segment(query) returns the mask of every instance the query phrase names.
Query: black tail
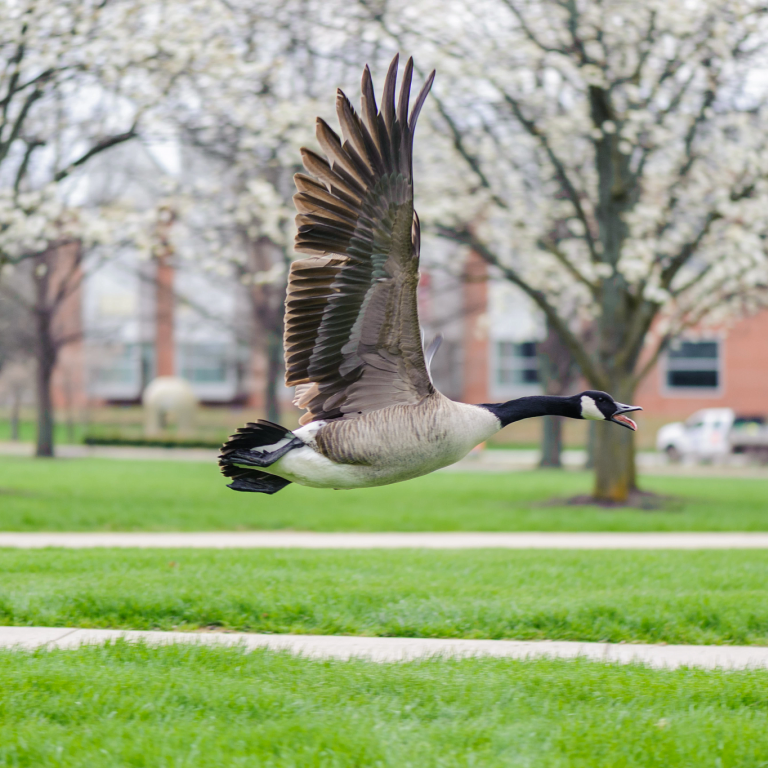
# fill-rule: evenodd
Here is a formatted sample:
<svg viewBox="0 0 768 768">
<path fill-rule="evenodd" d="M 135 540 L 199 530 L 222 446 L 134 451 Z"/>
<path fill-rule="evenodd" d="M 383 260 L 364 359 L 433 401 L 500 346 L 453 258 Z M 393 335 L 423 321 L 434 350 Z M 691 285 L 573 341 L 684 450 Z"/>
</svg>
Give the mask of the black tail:
<svg viewBox="0 0 768 768">
<path fill-rule="evenodd" d="M 222 474 L 234 480 L 227 487 L 237 491 L 248 492 L 256 492 L 268 494 L 273 494 L 290 484 L 290 481 L 275 475 L 271 475 L 265 472 L 253 469 L 249 469 L 220 463 Z"/>
<path fill-rule="evenodd" d="M 295 437 L 292 432 L 278 425 L 262 419 L 238 429 L 222 447 L 219 457 L 219 465 L 224 476 L 233 478 L 233 482 L 227 486 L 237 491 L 256 492 L 271 494 L 283 489 L 290 481 L 257 469 L 257 467 L 267 467 L 291 450 L 304 444 L 301 440 Z"/>
</svg>

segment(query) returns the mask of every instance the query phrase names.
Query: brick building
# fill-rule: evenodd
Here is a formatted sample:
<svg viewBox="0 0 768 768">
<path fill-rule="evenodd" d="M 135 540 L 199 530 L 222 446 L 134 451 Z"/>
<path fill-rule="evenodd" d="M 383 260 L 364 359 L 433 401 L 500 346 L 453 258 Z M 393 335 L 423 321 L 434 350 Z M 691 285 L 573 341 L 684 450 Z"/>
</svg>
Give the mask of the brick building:
<svg viewBox="0 0 768 768">
<path fill-rule="evenodd" d="M 86 281 L 82 294 L 73 298 L 67 311 L 68 324 L 79 316 L 84 326 L 84 341 L 65 347 L 55 379 L 55 400 L 58 407 L 81 406 L 86 400 L 92 403 L 137 402 L 145 385 L 156 375 L 173 373 L 188 379 L 203 403 L 244 403 L 260 409 L 264 374 L 263 357 L 243 343 L 245 333 L 236 329 L 235 319 L 247 316 L 241 286 L 184 268 L 173 274 L 168 265 L 137 262 L 129 253 Z M 520 291 L 504 281 L 489 280 L 484 263 L 472 256 L 457 275 L 433 265 L 423 274 L 419 295 L 426 342 L 439 331 L 446 338 L 432 365 L 436 384 L 447 396 L 467 402 L 495 402 L 540 392 L 535 344 L 543 337 L 544 325 L 536 310 Z M 763 379 L 768 370 L 768 310 L 737 322 L 722 332 L 687 336 L 664 355 L 639 388 L 635 401 L 644 408 L 642 420 L 654 431 L 662 422 L 684 418 L 700 408 L 727 406 L 747 415 L 768 415 L 768 388 Z M 185 301 L 169 307 L 169 285 L 207 305 L 208 315 L 204 317 Z M 430 242 L 429 254 L 443 249 L 444 263 L 457 263 L 449 247 Z M 533 427 L 515 431 L 525 439 L 536 440 L 538 435 Z M 291 392 L 285 389 L 282 399 L 290 409 Z"/>
<path fill-rule="evenodd" d="M 643 419 L 653 423 L 682 419 L 701 408 L 730 407 L 742 414 L 768 416 L 768 309 L 755 315 L 739 320 L 724 330 L 692 333 L 678 340 L 641 383 L 635 401 L 644 408 Z M 488 402 L 539 392 L 535 343 L 543 337 L 543 322 L 536 323 L 536 313 L 521 292 L 511 286 L 489 280 L 482 264 L 474 259 L 467 268 L 470 279 L 464 288 L 465 304 L 474 308 L 467 314 L 464 335 L 465 357 L 463 399 L 469 402 Z"/>
</svg>

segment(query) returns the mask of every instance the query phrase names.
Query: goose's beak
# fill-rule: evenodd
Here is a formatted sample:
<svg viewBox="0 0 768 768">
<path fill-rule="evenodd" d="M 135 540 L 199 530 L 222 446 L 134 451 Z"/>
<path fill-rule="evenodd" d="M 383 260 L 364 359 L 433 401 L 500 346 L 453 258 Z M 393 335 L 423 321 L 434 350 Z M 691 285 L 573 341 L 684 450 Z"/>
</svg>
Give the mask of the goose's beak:
<svg viewBox="0 0 768 768">
<path fill-rule="evenodd" d="M 617 403 L 617 409 L 609 420 L 635 431 L 637 430 L 637 425 L 633 420 L 626 416 L 627 413 L 637 411 L 641 411 L 642 407 L 621 404 Z"/>
</svg>

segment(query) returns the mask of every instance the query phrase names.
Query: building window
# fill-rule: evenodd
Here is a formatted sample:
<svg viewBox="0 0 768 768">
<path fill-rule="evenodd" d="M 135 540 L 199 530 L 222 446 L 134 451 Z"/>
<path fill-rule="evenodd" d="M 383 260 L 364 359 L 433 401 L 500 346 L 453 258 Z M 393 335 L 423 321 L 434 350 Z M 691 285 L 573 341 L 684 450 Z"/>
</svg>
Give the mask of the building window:
<svg viewBox="0 0 768 768">
<path fill-rule="evenodd" d="M 666 383 L 668 389 L 685 389 L 708 390 L 718 389 L 720 382 L 720 376 L 719 365 L 720 353 L 718 341 L 682 341 L 670 350 L 667 356 Z"/>
<path fill-rule="evenodd" d="M 95 386 L 135 385 L 137 378 L 137 345 L 130 343 L 114 347 L 101 349 L 99 353 L 99 359 L 92 369 L 92 379 Z"/>
<path fill-rule="evenodd" d="M 184 344 L 181 349 L 182 366 L 181 375 L 191 383 L 205 384 L 224 383 L 227 379 L 228 358 L 226 346 L 217 344 Z"/>
<path fill-rule="evenodd" d="M 497 365 L 496 380 L 498 385 L 537 385 L 539 381 L 538 359 L 536 355 L 536 342 L 520 342 L 498 341 L 497 346 Z"/>
</svg>

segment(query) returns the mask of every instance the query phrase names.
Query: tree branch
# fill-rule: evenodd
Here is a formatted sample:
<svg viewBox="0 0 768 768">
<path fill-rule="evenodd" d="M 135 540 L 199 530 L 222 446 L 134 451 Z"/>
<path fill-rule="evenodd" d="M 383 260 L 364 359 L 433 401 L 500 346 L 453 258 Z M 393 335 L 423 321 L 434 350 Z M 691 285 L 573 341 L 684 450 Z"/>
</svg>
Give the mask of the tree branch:
<svg viewBox="0 0 768 768">
<path fill-rule="evenodd" d="M 569 272 L 576 280 L 588 288 L 593 298 L 597 301 L 598 295 L 598 287 L 588 280 L 580 271 L 557 246 L 556 244 L 548 242 L 543 238 L 538 240 L 538 244 L 541 249 L 554 256 Z"/>
<path fill-rule="evenodd" d="M 506 103 L 511 107 L 517 119 L 520 123 L 531 136 L 538 140 L 554 168 L 557 177 L 575 210 L 585 229 L 585 238 L 593 261 L 599 261 L 591 229 L 591 224 L 582 205 L 579 194 L 571 181 L 563 163 L 553 150 L 546 134 L 539 130 L 535 123 L 524 116 L 518 101 L 508 94 L 495 83 Z"/>
<path fill-rule="evenodd" d="M 600 368 L 590 357 L 579 340 L 549 301 L 544 292 L 533 288 L 513 269 L 503 264 L 493 252 L 469 230 L 437 225 L 438 233 L 443 237 L 468 246 L 490 265 L 498 269 L 506 279 L 519 287 L 540 308 L 571 353 L 577 362 L 584 376 L 596 387 L 603 389 L 608 387 L 607 377 Z"/>
<path fill-rule="evenodd" d="M 0 144 L 0 163 L 4 160 L 8 153 L 12 145 L 18 137 L 29 112 L 34 103 L 42 97 L 43 91 L 38 86 L 25 100 L 23 105 L 10 132 L 8 139 Z"/>
<path fill-rule="evenodd" d="M 705 218 L 704 223 L 700 229 L 696 237 L 683 245 L 676 255 L 662 272 L 661 277 L 661 286 L 667 291 L 671 283 L 678 272 L 693 255 L 703 239 L 709 231 L 713 223 L 723 217 L 716 211 L 710 211 Z"/>
<path fill-rule="evenodd" d="M 504 210 L 508 210 L 509 207 L 506 201 L 496 195 L 489 180 L 485 175 L 480 166 L 480 162 L 466 147 L 462 135 L 455 122 L 446 109 L 442 100 L 435 94 L 434 99 L 439 111 L 449 128 L 453 141 L 454 147 L 465 160 L 484 188 L 491 191 L 493 201 Z"/>
<path fill-rule="evenodd" d="M 528 25 L 521 13 L 511 0 L 502 0 L 502 2 L 513 14 L 517 19 L 520 26 L 526 37 L 541 50 L 548 53 L 557 53 L 563 55 L 569 55 L 565 49 L 546 45 L 539 40 Z"/>
<path fill-rule="evenodd" d="M 633 384 L 633 388 L 636 388 L 654 367 L 658 362 L 660 357 L 667 348 L 676 335 L 672 333 L 667 333 L 662 338 L 649 359 L 643 366 L 640 371 L 635 374 L 632 379 Z"/>
<path fill-rule="evenodd" d="M 55 174 L 54 181 L 58 182 L 65 178 L 76 168 L 82 165 L 94 156 L 112 147 L 130 140 L 138 136 L 137 125 L 135 121 L 130 129 L 123 133 L 110 136 L 99 141 L 76 160 Z"/>
<path fill-rule="evenodd" d="M 41 140 L 33 139 L 34 140 L 28 141 L 23 159 L 18 169 L 14 183 L 14 193 L 18 194 L 20 186 L 26 174 L 31 157 L 33 153 L 37 148 L 45 145 L 45 142 Z"/>
</svg>

